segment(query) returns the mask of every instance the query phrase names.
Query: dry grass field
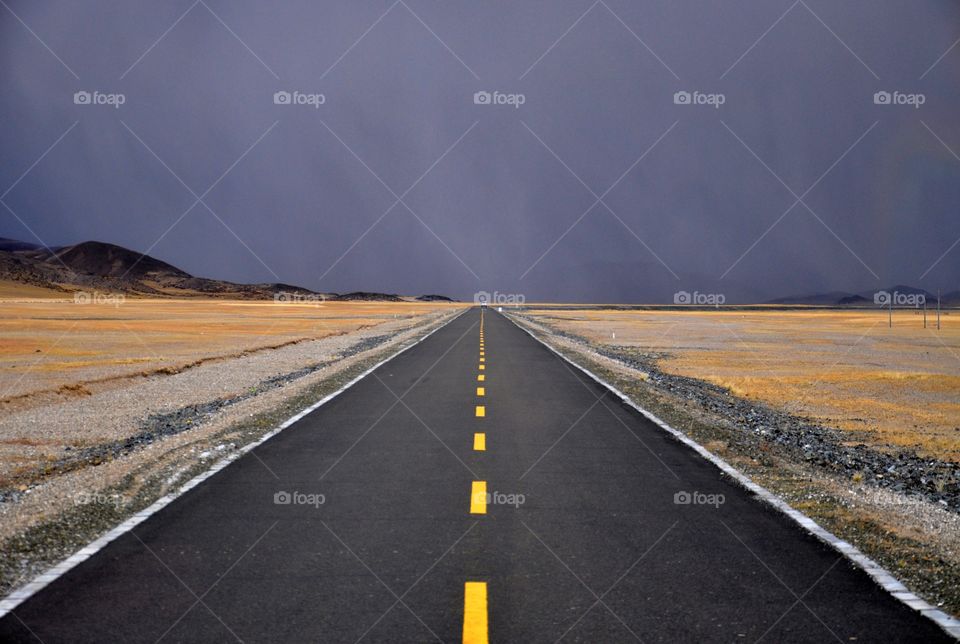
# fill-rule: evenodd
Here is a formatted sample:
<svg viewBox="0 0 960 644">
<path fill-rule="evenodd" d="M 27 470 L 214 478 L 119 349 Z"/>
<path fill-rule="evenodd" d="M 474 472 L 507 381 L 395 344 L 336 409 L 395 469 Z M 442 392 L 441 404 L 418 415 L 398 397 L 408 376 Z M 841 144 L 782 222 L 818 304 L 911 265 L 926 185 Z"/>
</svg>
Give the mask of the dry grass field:
<svg viewBox="0 0 960 644">
<path fill-rule="evenodd" d="M 78 304 L 60 294 L 57 298 L 23 289 L 0 296 L 0 403 L 42 391 L 82 391 L 82 383 L 163 372 L 173 372 L 201 361 L 237 356 L 248 351 L 347 333 L 399 318 L 413 318 L 456 305 L 440 303 L 345 302 L 301 303 L 258 301 L 129 299 L 116 301 L 105 298 L 98 303 Z"/>
<path fill-rule="evenodd" d="M 851 433 L 851 441 L 882 447 L 914 447 L 919 453 L 960 462 L 960 315 L 943 316 L 940 332 L 929 322 L 924 330 L 921 317 L 910 311 L 895 311 L 893 328 L 888 328 L 886 312 L 863 310 L 844 311 L 805 309 L 774 311 L 755 310 L 688 311 L 532 309 L 525 313 L 597 343 L 638 347 L 644 351 L 663 354 L 658 366 L 668 373 L 701 379 L 728 388 L 731 392 Z"/>
</svg>

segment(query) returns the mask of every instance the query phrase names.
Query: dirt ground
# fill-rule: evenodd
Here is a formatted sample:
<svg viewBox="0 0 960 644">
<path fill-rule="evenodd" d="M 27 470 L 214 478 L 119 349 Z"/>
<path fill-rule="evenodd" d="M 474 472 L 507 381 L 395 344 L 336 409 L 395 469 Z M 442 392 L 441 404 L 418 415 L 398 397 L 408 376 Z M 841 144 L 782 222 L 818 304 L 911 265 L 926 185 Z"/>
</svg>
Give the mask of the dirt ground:
<svg viewBox="0 0 960 644">
<path fill-rule="evenodd" d="M 21 290 L 19 298 L 0 298 L 0 409 L 21 397 L 52 391 L 83 394 L 88 383 L 114 378 L 177 371 L 201 361 L 236 356 L 249 351 L 354 332 L 393 320 L 412 319 L 443 310 L 453 305 L 441 303 L 344 302 L 305 302 L 139 299 L 105 296 L 85 304 L 63 296 L 59 299 L 28 299 Z"/>
<path fill-rule="evenodd" d="M 660 355 L 659 365 L 665 372 L 705 380 L 729 389 L 733 393 L 851 433 L 851 441 L 861 441 L 875 447 L 907 448 L 942 459 L 960 461 L 960 312 L 942 316 L 939 332 L 930 313 L 926 330 L 921 317 L 912 311 L 896 311 L 892 328 L 888 328 L 886 312 L 867 310 L 736 310 L 724 311 L 580 310 L 530 309 L 524 313 L 551 323 L 555 327 L 600 344 L 637 347 Z"/>
</svg>

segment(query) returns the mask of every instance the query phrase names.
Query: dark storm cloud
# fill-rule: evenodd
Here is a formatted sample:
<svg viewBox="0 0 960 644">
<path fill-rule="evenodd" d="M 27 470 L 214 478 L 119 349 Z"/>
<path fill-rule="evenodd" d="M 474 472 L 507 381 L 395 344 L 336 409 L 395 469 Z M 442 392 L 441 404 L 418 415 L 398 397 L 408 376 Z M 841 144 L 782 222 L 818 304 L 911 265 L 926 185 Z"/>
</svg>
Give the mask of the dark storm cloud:
<svg viewBox="0 0 960 644">
<path fill-rule="evenodd" d="M 9 2 L 0 11 L 0 58 L 5 82 L 0 101 L 0 191 L 15 183 L 62 134 L 67 133 L 2 199 L 0 235 L 31 240 L 29 228 L 50 245 L 97 238 L 145 251 L 197 274 L 240 281 L 285 281 L 325 290 L 359 289 L 468 296 L 478 289 L 525 293 L 531 300 L 666 300 L 677 289 L 721 290 L 737 300 L 832 289 L 871 289 L 899 282 L 955 290 L 960 272 L 960 198 L 959 47 L 960 11 L 953 2 L 719 2 L 536 1 L 524 2 L 165 2 Z M 73 104 L 78 90 L 124 94 L 121 108 Z M 477 90 L 524 95 L 522 106 L 473 104 Z M 677 91 L 723 94 L 723 106 L 674 104 Z M 877 91 L 925 95 L 923 106 L 873 104 Z M 275 91 L 325 95 L 321 105 L 276 105 Z"/>
</svg>

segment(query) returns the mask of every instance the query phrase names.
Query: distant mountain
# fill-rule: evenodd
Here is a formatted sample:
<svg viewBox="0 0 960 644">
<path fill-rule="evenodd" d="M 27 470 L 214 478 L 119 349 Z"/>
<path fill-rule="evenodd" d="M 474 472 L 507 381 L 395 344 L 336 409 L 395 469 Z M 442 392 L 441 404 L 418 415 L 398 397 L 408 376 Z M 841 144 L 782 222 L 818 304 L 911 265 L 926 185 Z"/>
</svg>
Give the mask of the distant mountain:
<svg viewBox="0 0 960 644">
<path fill-rule="evenodd" d="M 841 291 L 787 297 L 771 300 L 766 304 L 787 305 L 830 306 L 843 306 L 860 307 L 877 305 L 875 298 L 877 294 L 882 292 L 904 296 L 922 295 L 926 301 L 928 307 L 936 307 L 937 295 L 923 289 L 901 284 L 873 291 L 857 293 L 839 292 Z M 949 307 L 960 305 L 960 291 L 954 291 L 941 297 L 942 306 Z"/>
<path fill-rule="evenodd" d="M 0 279 L 28 284 L 67 293 L 86 290 L 124 293 L 133 295 L 179 297 L 199 296 L 250 299 L 274 298 L 279 293 L 302 295 L 320 295 L 308 289 L 282 284 L 237 284 L 225 281 L 196 277 L 172 265 L 152 257 L 117 245 L 95 241 L 89 241 L 69 246 L 50 248 L 10 239 L 0 239 Z"/>
<path fill-rule="evenodd" d="M 797 296 L 789 296 L 768 301 L 767 304 L 786 305 L 831 306 L 847 303 L 853 304 L 866 299 L 861 296 L 846 292 L 835 291 L 826 293 Z"/>
<path fill-rule="evenodd" d="M 458 300 L 442 295 L 432 294 L 417 296 L 416 300 L 424 302 L 454 302 Z"/>
<path fill-rule="evenodd" d="M 367 292 L 353 292 L 339 295 L 335 299 L 343 301 L 385 301 L 398 302 L 405 301 L 403 298 L 395 294 L 390 294 Z"/>
<path fill-rule="evenodd" d="M 848 295 L 840 298 L 836 303 L 842 306 L 860 306 L 872 303 L 872 300 L 866 297 L 859 295 Z"/>
<path fill-rule="evenodd" d="M 0 251 L 13 251 L 34 250 L 42 248 L 41 245 L 10 239 L 0 237 Z"/>
<path fill-rule="evenodd" d="M 73 245 L 54 248 L 0 237 L 0 280 L 17 282 L 68 293 L 86 290 L 156 297 L 209 297 L 247 299 L 274 299 L 287 302 L 326 300 L 399 302 L 414 300 L 393 294 L 369 292 L 356 292 L 339 295 L 335 293 L 318 293 L 302 287 L 280 283 L 242 284 L 194 276 L 164 261 L 117 245 L 98 241 L 88 241 Z M 453 301 L 444 295 L 425 295 L 415 299 L 428 302 Z"/>
<path fill-rule="evenodd" d="M 104 277 L 133 280 L 166 278 L 189 279 L 191 275 L 167 263 L 149 256 L 112 244 L 95 241 L 89 241 L 61 248 L 52 253 L 44 249 L 32 251 L 28 254 L 48 263 L 56 263 L 78 273 L 82 273 Z"/>
</svg>

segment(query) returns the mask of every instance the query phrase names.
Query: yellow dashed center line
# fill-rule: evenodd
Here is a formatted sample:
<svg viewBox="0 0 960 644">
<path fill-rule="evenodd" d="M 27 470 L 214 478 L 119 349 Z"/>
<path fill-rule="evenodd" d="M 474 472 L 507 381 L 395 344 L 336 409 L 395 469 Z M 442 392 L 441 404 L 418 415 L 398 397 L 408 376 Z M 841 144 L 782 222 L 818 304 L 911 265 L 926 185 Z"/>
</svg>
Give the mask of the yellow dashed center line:
<svg viewBox="0 0 960 644">
<path fill-rule="evenodd" d="M 487 494 L 486 481 L 473 481 L 472 486 L 470 505 L 470 514 L 486 514 L 486 509 L 487 503 L 486 498 Z"/>
<path fill-rule="evenodd" d="M 487 587 L 486 582 L 466 582 L 464 596 L 464 615 L 462 640 L 464 644 L 488 644 L 488 620 Z"/>
<path fill-rule="evenodd" d="M 487 583 L 479 581 L 467 581 L 465 584 L 462 640 L 464 644 L 489 644 L 488 625 L 488 612 Z M 470 514 L 487 514 L 487 481 L 473 481 L 471 489 Z M 485 372 L 484 312 L 481 307 L 479 339 L 479 360 L 478 371 Z M 486 433 L 476 432 L 473 436 L 473 451 L 486 452 Z M 486 415 L 486 405 L 476 405 L 475 416 L 483 419 Z M 476 386 L 477 397 L 486 397 L 486 386 Z M 485 373 L 478 373 L 476 382 L 485 383 Z"/>
</svg>

